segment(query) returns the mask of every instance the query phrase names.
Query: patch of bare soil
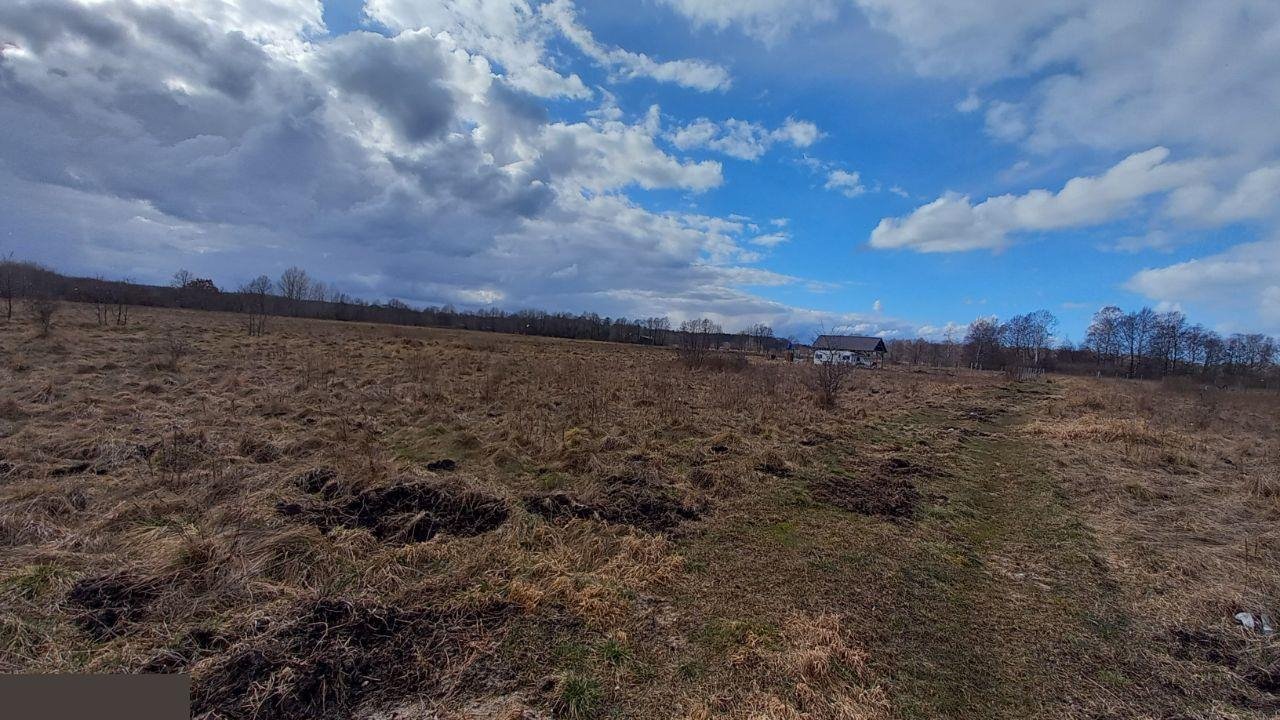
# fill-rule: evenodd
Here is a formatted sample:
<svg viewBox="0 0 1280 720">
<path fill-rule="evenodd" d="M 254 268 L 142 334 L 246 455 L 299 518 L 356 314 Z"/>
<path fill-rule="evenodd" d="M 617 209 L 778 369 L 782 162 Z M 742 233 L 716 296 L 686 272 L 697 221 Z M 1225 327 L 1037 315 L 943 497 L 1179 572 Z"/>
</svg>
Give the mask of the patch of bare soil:
<svg viewBox="0 0 1280 720">
<path fill-rule="evenodd" d="M 910 518 L 922 496 L 911 477 L 932 475 L 933 471 L 897 457 L 885 461 L 872 471 L 860 477 L 830 476 L 811 484 L 811 490 L 815 498 L 845 510 L 866 515 L 893 518 Z"/>
<path fill-rule="evenodd" d="M 501 499 L 468 487 L 462 483 L 408 478 L 388 486 L 370 488 L 348 498 L 307 508 L 297 505 L 284 505 L 279 508 L 283 514 L 308 517 L 323 528 L 341 527 L 366 529 L 381 541 L 406 544 L 426 541 L 442 533 L 458 536 L 475 536 L 495 529 L 507 520 L 509 513 L 507 506 Z M 321 470 L 309 473 L 300 480 L 301 485 L 317 488 L 316 492 L 322 493 L 338 480 Z"/>
<path fill-rule="evenodd" d="M 66 596 L 66 604 L 74 610 L 74 619 L 77 626 L 96 639 L 103 640 L 118 636 L 125 631 L 127 623 L 140 619 L 145 615 L 148 606 L 158 594 L 154 583 L 126 573 L 122 573 L 82 579 L 71 587 Z"/>
<path fill-rule="evenodd" d="M 1239 633 L 1210 629 L 1177 629 L 1170 634 L 1174 645 L 1172 653 L 1177 659 L 1197 661 L 1223 666 L 1261 692 L 1271 695 L 1280 694 L 1280 645 L 1268 638 L 1247 638 Z"/>
<path fill-rule="evenodd" d="M 214 718 L 278 718 L 282 720 L 349 717 L 358 703 L 385 693 L 398 697 L 438 690 L 443 680 L 472 664 L 466 656 L 472 642 L 501 626 L 506 611 L 500 605 L 463 613 L 405 610 L 375 603 L 322 598 L 302 604 L 292 617 L 232 646 L 229 651 L 199 664 L 193 671 L 193 715 Z"/>
<path fill-rule="evenodd" d="M 591 518 L 611 523 L 628 525 L 653 532 L 670 530 L 684 521 L 700 518 L 704 509 L 686 502 L 677 489 L 668 484 L 636 474 L 614 475 L 604 481 L 598 491 L 584 497 L 561 491 L 556 491 L 526 495 L 523 502 L 526 509 L 547 519 L 570 518 Z"/>
</svg>

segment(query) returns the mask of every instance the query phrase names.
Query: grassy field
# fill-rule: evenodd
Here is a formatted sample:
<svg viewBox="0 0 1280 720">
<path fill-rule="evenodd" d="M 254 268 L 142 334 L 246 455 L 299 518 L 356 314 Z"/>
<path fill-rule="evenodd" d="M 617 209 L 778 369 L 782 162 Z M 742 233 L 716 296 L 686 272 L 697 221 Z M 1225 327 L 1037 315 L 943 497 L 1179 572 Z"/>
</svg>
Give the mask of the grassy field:
<svg viewBox="0 0 1280 720">
<path fill-rule="evenodd" d="M 988 372 L 898 368 L 858 371 L 835 411 L 817 409 L 803 368 L 755 356 L 741 371 L 687 371 L 667 349 L 380 326 L 274 319 L 266 337 L 247 337 L 240 316 L 136 308 L 128 328 L 98 327 L 90 308 L 65 305 L 49 338 L 16 321 L 0 329 L 0 672 L 191 672 L 196 713 L 225 718 L 1133 718 L 1264 718 L 1280 710 L 1280 643 L 1233 620 L 1239 611 L 1276 616 L 1280 586 L 1280 399 L 1273 393 L 1073 378 L 1015 382 Z"/>
</svg>

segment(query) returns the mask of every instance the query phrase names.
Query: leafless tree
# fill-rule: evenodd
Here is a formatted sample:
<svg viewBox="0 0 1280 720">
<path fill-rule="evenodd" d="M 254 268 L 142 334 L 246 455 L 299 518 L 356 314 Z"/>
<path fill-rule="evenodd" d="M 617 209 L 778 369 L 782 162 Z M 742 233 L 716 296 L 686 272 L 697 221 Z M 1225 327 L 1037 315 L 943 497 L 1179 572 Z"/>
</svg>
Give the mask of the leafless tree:
<svg viewBox="0 0 1280 720">
<path fill-rule="evenodd" d="M 19 279 L 19 265 L 14 259 L 13 253 L 9 253 L 5 258 L 0 258 L 0 296 L 6 301 L 5 314 L 6 320 L 11 320 L 13 316 L 13 301 L 18 289 Z"/>
<path fill-rule="evenodd" d="M 190 285 L 196 278 L 194 274 L 185 269 L 181 269 L 173 274 L 169 285 L 174 288 L 181 289 Z"/>
<path fill-rule="evenodd" d="M 985 368 L 995 360 L 1000 348 L 999 325 L 994 317 L 986 317 L 976 319 L 970 323 L 966 334 L 965 343 L 970 360 L 971 366 L 980 369 Z"/>
<path fill-rule="evenodd" d="M 261 275 L 245 284 L 239 289 L 243 302 L 243 307 L 248 317 L 248 335 L 253 336 L 260 336 L 265 334 L 269 297 L 272 287 L 272 281 L 265 275 Z"/>
<path fill-rule="evenodd" d="M 298 267 L 294 266 L 285 270 L 281 275 L 278 283 L 281 296 L 293 303 L 310 298 L 311 280 L 306 271 Z"/>
<path fill-rule="evenodd" d="M 39 337 L 45 337 L 49 335 L 52 329 L 55 316 L 60 306 L 59 302 L 51 296 L 41 294 L 28 298 L 27 303 L 28 314 L 36 328 Z"/>
<path fill-rule="evenodd" d="M 329 296 L 329 288 L 324 282 L 317 280 L 313 280 L 309 288 L 308 299 L 315 301 L 322 302 L 326 301 Z"/>
<path fill-rule="evenodd" d="M 684 321 L 680 327 L 680 356 L 685 365 L 691 368 L 699 368 L 705 363 L 713 348 L 716 336 L 722 332 L 721 327 L 709 319 L 701 318 Z"/>
</svg>

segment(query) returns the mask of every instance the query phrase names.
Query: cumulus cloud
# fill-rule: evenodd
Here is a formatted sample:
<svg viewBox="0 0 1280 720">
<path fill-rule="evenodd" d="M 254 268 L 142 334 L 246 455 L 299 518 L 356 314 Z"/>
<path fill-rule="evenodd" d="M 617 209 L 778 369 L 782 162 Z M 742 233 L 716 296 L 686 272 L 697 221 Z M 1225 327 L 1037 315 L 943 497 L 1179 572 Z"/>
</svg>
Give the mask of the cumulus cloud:
<svg viewBox="0 0 1280 720">
<path fill-rule="evenodd" d="M 903 248 L 923 252 L 945 252 L 1003 248 L 1012 242 L 1012 236 L 1020 233 L 1092 226 L 1116 219 L 1140 199 L 1186 185 L 1204 176 L 1204 165 L 1196 162 L 1167 162 L 1169 150 L 1157 147 L 1127 157 L 1101 175 L 1072 178 L 1057 193 L 1038 188 L 1021 195 L 1000 195 L 974 204 L 968 196 L 949 193 L 903 217 L 882 219 L 871 235 L 870 246 L 882 249 Z"/>
<path fill-rule="evenodd" d="M 565 75 L 555 68 L 548 43 L 556 34 L 566 39 L 597 64 L 609 71 L 615 80 L 647 78 L 701 91 L 724 90 L 732 84 L 729 72 L 721 66 L 700 60 L 686 59 L 658 61 L 644 54 L 601 44 L 578 19 L 575 6 L 568 0 L 553 0 L 547 4 L 522 0 L 366 0 L 366 12 L 371 18 L 395 31 L 428 28 L 435 32 L 446 32 L 462 46 L 496 61 L 515 87 L 545 97 L 589 97 L 591 92 L 576 74 Z"/>
<path fill-rule="evenodd" d="M 1265 330 L 1280 333 L 1280 269 L 1280 243 L 1274 240 L 1245 243 L 1218 254 L 1161 267 L 1144 269 L 1128 280 L 1126 287 L 1155 301 L 1170 303 L 1193 302 L 1236 310 L 1256 310 Z"/>
<path fill-rule="evenodd" d="M 297 263 L 349 293 L 409 301 L 595 311 L 608 314 L 715 313 L 729 324 L 785 315 L 785 306 L 763 301 L 741 288 L 796 283 L 800 279 L 750 266 L 770 243 L 743 222 L 684 212 L 654 212 L 624 194 L 631 187 L 697 193 L 723 182 L 719 162 L 680 158 L 659 147 L 658 108 L 633 118 L 609 103 L 579 120 L 555 120 L 516 62 L 524 51 L 544 59 L 536 38 L 489 46 L 496 24 L 530 21 L 522 3 L 480 2 L 473 5 L 491 17 L 464 22 L 445 12 L 458 4 L 374 2 L 368 10 L 391 31 L 325 35 L 318 2 L 200 2 L 184 4 L 132 1 L 23 0 L 0 5 L 0 126 L 0 214 L 5 217 L 7 249 L 77 272 L 161 281 L 182 265 L 229 285 Z"/>
<path fill-rule="evenodd" d="M 860 174 L 855 171 L 848 171 L 838 169 L 829 171 L 823 188 L 838 192 L 850 198 L 856 197 L 866 192 L 866 187 L 862 184 Z"/>
<path fill-rule="evenodd" d="M 617 77 L 628 79 L 643 77 L 665 82 L 672 82 L 685 87 L 703 91 L 726 90 L 731 86 L 731 77 L 726 69 L 718 65 L 697 60 L 656 61 L 644 54 L 601 45 L 589 30 L 579 23 L 573 4 L 567 0 L 553 0 L 540 8 L 539 13 L 550 20 L 559 31 L 586 55 L 611 71 Z"/>
<path fill-rule="evenodd" d="M 770 150 L 775 144 L 784 143 L 797 148 L 808 148 L 822 137 L 821 131 L 811 122 L 789 118 L 778 128 L 771 130 L 758 123 L 730 118 L 720 124 L 706 118 L 699 118 L 688 124 L 672 129 L 668 135 L 672 144 L 682 150 L 705 148 L 742 160 L 757 160 Z"/>
</svg>

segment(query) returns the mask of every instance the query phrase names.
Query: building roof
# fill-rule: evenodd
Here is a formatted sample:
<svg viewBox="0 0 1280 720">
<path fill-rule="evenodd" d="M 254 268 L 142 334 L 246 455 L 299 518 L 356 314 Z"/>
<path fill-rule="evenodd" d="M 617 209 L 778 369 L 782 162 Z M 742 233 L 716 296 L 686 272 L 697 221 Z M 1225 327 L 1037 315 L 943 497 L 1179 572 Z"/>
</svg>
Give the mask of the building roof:
<svg viewBox="0 0 1280 720">
<path fill-rule="evenodd" d="M 862 352 L 886 352 L 886 348 L 882 339 L 877 337 L 865 336 L 831 335 L 820 335 L 813 344 L 816 349 Z"/>
</svg>

